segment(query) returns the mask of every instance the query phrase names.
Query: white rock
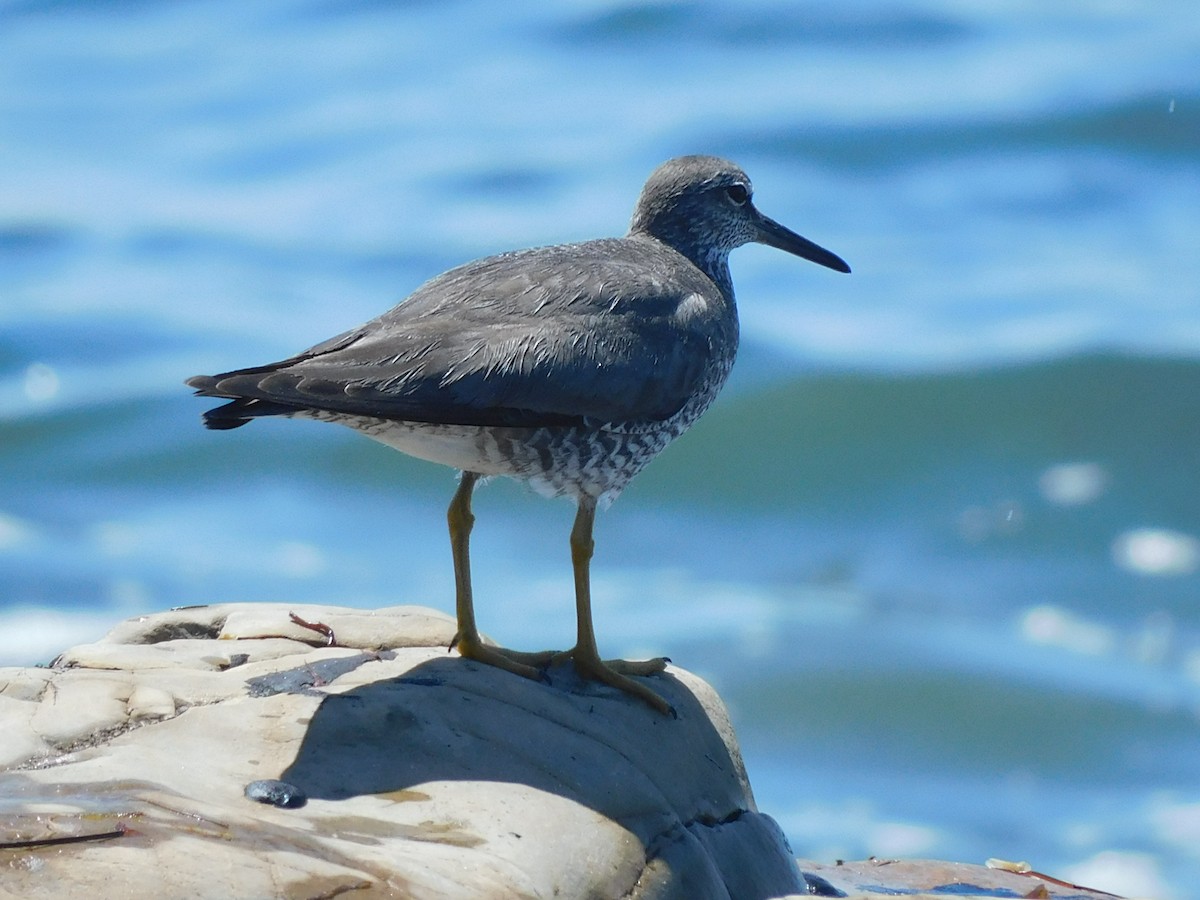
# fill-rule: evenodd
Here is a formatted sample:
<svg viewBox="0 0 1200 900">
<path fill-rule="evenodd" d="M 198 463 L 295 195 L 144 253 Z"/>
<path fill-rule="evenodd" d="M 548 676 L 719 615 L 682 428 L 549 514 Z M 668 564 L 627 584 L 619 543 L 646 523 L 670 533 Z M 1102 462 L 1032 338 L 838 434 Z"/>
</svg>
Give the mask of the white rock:
<svg viewBox="0 0 1200 900">
<path fill-rule="evenodd" d="M 374 611 L 254 604 L 176 610 L 125 622 L 101 641 L 65 652 L 53 670 L 0 669 L 0 709 L 6 726 L 0 738 L 0 825 L 13 848 L 3 890 L 25 898 L 71 896 L 86 883 L 88 897 L 252 897 L 299 896 L 514 897 L 746 898 L 778 896 L 804 890 L 798 869 L 775 822 L 757 812 L 723 704 L 707 684 L 674 666 L 652 681 L 680 714 L 672 720 L 621 693 L 577 679 L 568 666 L 550 670 L 549 685 L 518 678 L 445 652 L 455 624 L 445 615 L 410 607 Z M 285 781 L 308 797 L 301 808 L 280 808 L 246 799 L 246 784 L 260 779 Z M 289 614 L 332 628 L 338 644 L 290 619 Z"/>
</svg>

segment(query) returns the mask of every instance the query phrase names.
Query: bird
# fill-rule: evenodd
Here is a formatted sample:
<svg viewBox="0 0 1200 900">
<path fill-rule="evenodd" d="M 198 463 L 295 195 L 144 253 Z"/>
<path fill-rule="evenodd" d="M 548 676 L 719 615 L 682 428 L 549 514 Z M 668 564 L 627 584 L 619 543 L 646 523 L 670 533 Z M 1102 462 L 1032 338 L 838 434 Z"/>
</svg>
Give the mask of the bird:
<svg viewBox="0 0 1200 900">
<path fill-rule="evenodd" d="M 739 344 L 739 324 L 728 260 L 731 251 L 750 242 L 765 244 L 839 272 L 851 272 L 845 260 L 758 212 L 750 179 L 738 165 L 713 155 L 673 157 L 653 170 L 640 192 L 626 236 L 504 252 L 461 265 L 427 281 L 390 311 L 282 361 L 187 379 L 197 395 L 229 401 L 202 414 L 205 427 L 227 431 L 264 416 L 311 419 L 344 425 L 406 454 L 458 469 L 461 475 L 446 514 L 455 582 L 457 632 L 451 645 L 463 657 L 542 682 L 549 667 L 572 661 L 578 676 L 621 690 L 666 715 L 676 712 L 658 693 L 637 678 L 662 673 L 668 660 L 602 660 L 592 624 L 590 576 L 596 510 L 610 504 L 643 468 L 708 409 L 730 375 Z M 577 507 L 569 539 L 576 604 L 576 643 L 571 650 L 526 652 L 485 643 L 477 627 L 470 568 L 473 490 L 481 479 L 494 476 L 517 478 L 547 497 L 570 497 Z"/>
</svg>

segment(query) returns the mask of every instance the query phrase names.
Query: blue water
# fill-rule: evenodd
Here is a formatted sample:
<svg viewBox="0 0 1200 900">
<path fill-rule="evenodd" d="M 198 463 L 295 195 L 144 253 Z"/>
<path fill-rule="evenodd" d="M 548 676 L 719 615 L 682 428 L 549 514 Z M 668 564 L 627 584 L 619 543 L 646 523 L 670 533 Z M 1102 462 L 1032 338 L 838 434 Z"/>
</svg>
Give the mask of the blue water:
<svg viewBox="0 0 1200 900">
<path fill-rule="evenodd" d="M 735 158 L 754 177 L 760 208 L 851 261 L 846 278 L 757 246 L 733 255 L 745 344 L 729 389 L 705 420 L 644 473 L 597 526 L 596 623 L 606 653 L 662 653 L 713 680 L 730 704 L 760 806 L 780 820 L 798 854 L 827 860 L 868 856 L 1004 857 L 1121 894 L 1200 899 L 1200 20 L 1191 4 L 984 4 L 961 2 L 539 4 L 266 2 L 0 3 L 0 656 L 9 663 L 40 661 L 136 612 L 189 603 L 253 600 L 451 607 L 452 583 L 441 522 L 453 476 L 326 425 L 271 421 L 227 435 L 203 431 L 183 377 L 279 358 L 380 312 L 440 270 L 491 251 L 622 233 L 643 178 L 675 153 L 710 152 Z M 479 492 L 474 552 L 481 624 L 498 640 L 529 649 L 568 644 L 573 635 L 566 539 L 572 510 L 498 482 Z"/>
</svg>

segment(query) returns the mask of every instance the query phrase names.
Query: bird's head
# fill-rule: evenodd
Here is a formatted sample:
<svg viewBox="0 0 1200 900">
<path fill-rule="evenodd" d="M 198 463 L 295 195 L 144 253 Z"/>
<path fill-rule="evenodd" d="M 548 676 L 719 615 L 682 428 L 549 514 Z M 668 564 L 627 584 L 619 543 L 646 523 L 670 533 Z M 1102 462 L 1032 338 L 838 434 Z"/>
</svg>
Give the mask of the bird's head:
<svg viewBox="0 0 1200 900">
<path fill-rule="evenodd" d="M 712 274 L 717 266 L 725 266 L 730 250 L 751 242 L 766 244 L 840 272 L 849 272 L 850 268 L 841 258 L 762 214 L 753 204 L 753 189 L 749 177 L 736 165 L 719 157 L 697 155 L 674 158 L 660 165 L 647 180 L 636 206 L 629 233 L 650 235 L 674 248 Z"/>
</svg>

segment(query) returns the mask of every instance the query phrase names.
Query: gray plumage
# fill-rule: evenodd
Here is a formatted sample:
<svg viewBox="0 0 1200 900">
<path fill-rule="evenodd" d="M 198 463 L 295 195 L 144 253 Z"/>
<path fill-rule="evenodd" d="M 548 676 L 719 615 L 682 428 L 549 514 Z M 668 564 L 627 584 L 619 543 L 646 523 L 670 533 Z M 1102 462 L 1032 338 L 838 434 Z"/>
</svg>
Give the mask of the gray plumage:
<svg viewBox="0 0 1200 900">
<path fill-rule="evenodd" d="M 728 263 L 729 251 L 749 241 L 782 235 L 827 266 L 849 271 L 842 261 L 758 214 L 750 201 L 750 180 L 737 166 L 715 157 L 673 159 L 656 170 L 644 187 L 627 237 L 511 252 L 468 263 L 431 280 L 386 314 L 278 363 L 189 379 L 200 395 L 234 399 L 204 416 L 210 428 L 235 428 L 258 416 L 302 416 L 340 422 L 418 456 L 433 458 L 437 451 L 421 435 L 458 446 L 444 461 L 460 467 L 475 453 L 477 471 L 524 478 L 545 492 L 612 497 L 661 448 L 692 424 L 714 399 L 730 371 L 738 346 L 738 323 Z M 576 478 L 545 480 L 564 464 L 554 445 L 565 442 L 573 455 L 583 452 L 589 434 L 595 439 L 597 457 L 620 455 L 618 470 L 577 460 Z M 517 451 L 509 466 L 501 457 L 522 439 L 510 429 L 533 429 L 534 460 Z M 615 435 L 645 436 L 621 454 Z M 458 426 L 456 432 L 419 426 Z M 736 204 L 729 190 L 746 199 Z"/>
<path fill-rule="evenodd" d="M 661 672 L 664 661 L 601 663 L 592 633 L 588 576 L 594 508 L 614 498 L 641 469 L 710 407 L 732 368 L 738 345 L 738 321 L 728 262 L 729 251 L 755 240 L 847 273 L 843 260 L 760 214 L 751 201 L 751 181 L 735 164 L 714 157 L 690 156 L 667 161 L 652 174 L 643 189 L 627 236 L 502 254 L 466 264 L 432 279 L 387 313 L 281 362 L 188 379 L 199 395 L 232 401 L 204 413 L 207 427 L 233 429 L 262 416 L 298 416 L 343 424 L 409 454 L 459 468 L 464 474 L 448 514 L 457 585 L 458 647 L 462 655 L 533 678 L 541 667 L 571 657 L 579 673 L 631 692 L 665 713 L 671 709 L 658 695 L 628 676 Z M 571 538 L 579 629 L 576 648 L 564 654 L 526 654 L 486 646 L 476 631 L 469 572 L 472 488 L 481 474 L 521 478 L 546 495 L 571 495 L 579 505 Z"/>
<path fill-rule="evenodd" d="M 536 426 L 662 420 L 676 413 L 697 387 L 710 357 L 731 353 L 737 346 L 737 324 L 728 298 L 680 254 L 644 236 L 506 253 L 458 267 L 426 283 L 404 302 L 378 318 L 279 363 L 196 380 L 204 393 L 277 403 L 292 409 L 309 407 L 345 413 L 442 424 Z M 263 415 L 255 404 L 235 404 L 219 417 Z M 693 294 L 708 302 L 683 304 Z"/>
</svg>

